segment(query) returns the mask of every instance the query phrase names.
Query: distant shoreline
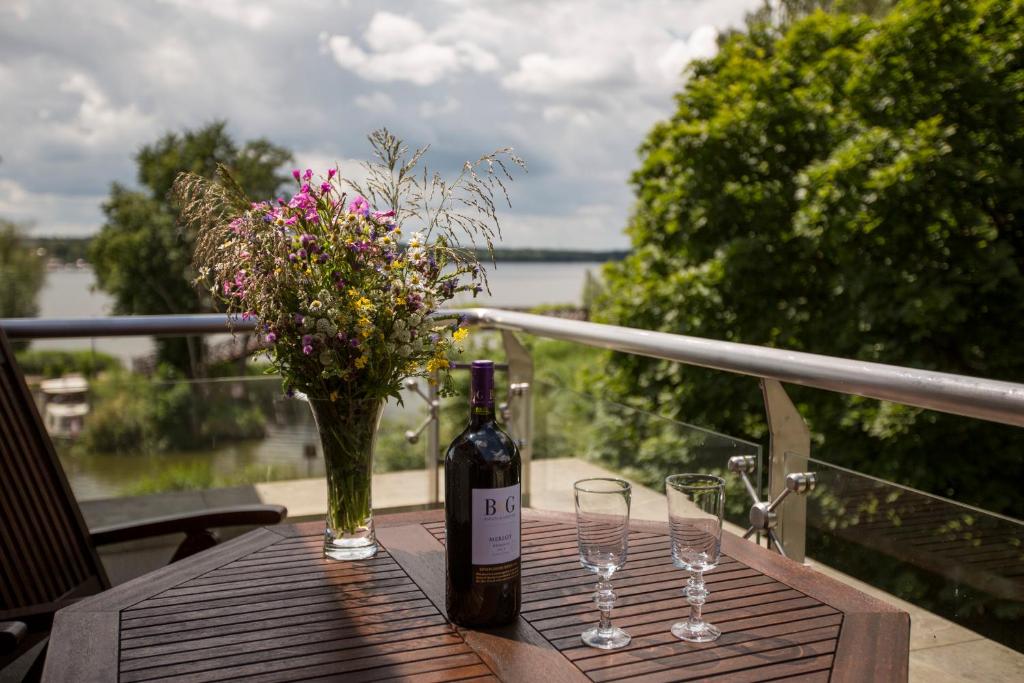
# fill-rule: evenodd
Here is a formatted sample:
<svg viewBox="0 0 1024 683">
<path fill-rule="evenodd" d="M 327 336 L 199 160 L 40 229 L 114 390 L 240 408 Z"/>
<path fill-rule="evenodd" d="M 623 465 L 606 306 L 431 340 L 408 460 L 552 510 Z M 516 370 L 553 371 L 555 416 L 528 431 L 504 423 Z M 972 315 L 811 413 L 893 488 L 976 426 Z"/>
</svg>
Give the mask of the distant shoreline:
<svg viewBox="0 0 1024 683">
<path fill-rule="evenodd" d="M 622 260 L 629 254 L 629 250 L 602 250 L 598 251 L 532 248 L 507 248 L 499 247 L 494 249 L 494 260 L 499 263 L 524 263 L 528 262 L 545 263 L 599 263 Z M 88 248 L 92 238 L 35 237 L 30 239 L 32 245 L 45 250 L 45 255 L 63 263 L 74 263 L 79 260 L 87 261 Z M 484 250 L 476 250 L 477 258 L 485 264 L 491 261 L 490 255 Z"/>
<path fill-rule="evenodd" d="M 629 250 L 590 251 L 551 249 L 527 249 L 495 248 L 494 253 L 494 260 L 499 263 L 522 262 L 581 263 L 579 262 L 598 263 L 623 260 L 629 254 Z M 485 250 L 477 250 L 477 257 L 483 263 L 490 262 L 490 257 Z"/>
</svg>

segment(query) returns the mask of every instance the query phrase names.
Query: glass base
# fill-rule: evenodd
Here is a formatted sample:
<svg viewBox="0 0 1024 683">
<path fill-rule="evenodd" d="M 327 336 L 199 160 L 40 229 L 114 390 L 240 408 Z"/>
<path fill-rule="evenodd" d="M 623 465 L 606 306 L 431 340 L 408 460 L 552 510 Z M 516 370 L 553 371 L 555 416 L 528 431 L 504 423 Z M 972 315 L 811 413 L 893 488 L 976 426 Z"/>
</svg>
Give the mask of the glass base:
<svg viewBox="0 0 1024 683">
<path fill-rule="evenodd" d="M 595 627 L 582 633 L 581 638 L 584 643 L 591 647 L 607 650 L 622 648 L 629 644 L 631 640 L 631 636 L 618 627 L 614 627 L 607 631 L 602 631 Z"/>
<path fill-rule="evenodd" d="M 698 643 L 711 642 L 717 639 L 721 635 L 721 631 L 712 624 L 705 622 L 692 623 L 688 620 L 674 624 L 671 628 L 671 633 L 678 638 L 685 641 Z"/>
<path fill-rule="evenodd" d="M 364 560 L 369 559 L 377 554 L 378 544 L 374 541 L 368 542 L 364 539 L 356 539 L 353 541 L 359 541 L 358 545 L 338 539 L 332 542 L 327 540 L 324 544 L 324 556 L 330 560 Z"/>
</svg>

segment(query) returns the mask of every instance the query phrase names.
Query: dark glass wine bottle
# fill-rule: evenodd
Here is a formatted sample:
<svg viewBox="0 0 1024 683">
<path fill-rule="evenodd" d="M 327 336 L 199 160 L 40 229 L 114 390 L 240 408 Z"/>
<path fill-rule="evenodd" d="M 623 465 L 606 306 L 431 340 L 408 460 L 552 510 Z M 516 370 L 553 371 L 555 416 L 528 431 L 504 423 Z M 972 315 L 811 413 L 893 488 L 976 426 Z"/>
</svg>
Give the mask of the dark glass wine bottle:
<svg viewBox="0 0 1024 683">
<path fill-rule="evenodd" d="M 520 488 L 521 462 L 517 445 L 496 423 L 493 397 L 494 365 L 492 361 L 473 361 L 471 369 L 471 408 L 469 425 L 449 446 L 445 460 L 445 491 L 447 567 L 446 576 L 446 606 L 449 619 L 459 625 L 477 627 L 496 626 L 512 622 L 520 611 Z"/>
</svg>

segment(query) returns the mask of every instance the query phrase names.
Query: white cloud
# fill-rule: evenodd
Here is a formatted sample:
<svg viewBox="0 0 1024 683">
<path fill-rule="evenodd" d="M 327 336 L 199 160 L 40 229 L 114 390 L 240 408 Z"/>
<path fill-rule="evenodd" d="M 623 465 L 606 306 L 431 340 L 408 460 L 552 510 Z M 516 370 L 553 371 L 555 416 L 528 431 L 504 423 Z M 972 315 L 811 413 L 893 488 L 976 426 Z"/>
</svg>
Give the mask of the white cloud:
<svg viewBox="0 0 1024 683">
<path fill-rule="evenodd" d="M 512 215 L 502 220 L 503 247 L 526 247 L 539 244 L 556 248 L 600 250 L 622 248 L 621 236 L 622 222 L 620 207 L 601 202 L 596 202 L 577 207 L 566 215 L 552 215 L 544 213 L 525 213 Z"/>
<path fill-rule="evenodd" d="M 354 101 L 357 106 L 368 111 L 378 113 L 387 113 L 395 110 L 395 103 L 392 97 L 382 92 L 376 91 L 366 95 L 359 95 L 355 97 Z"/>
<path fill-rule="evenodd" d="M 562 104 L 543 107 L 542 114 L 545 121 L 554 122 L 565 122 L 575 126 L 589 126 L 595 123 L 598 117 L 597 112 L 588 108 Z"/>
<path fill-rule="evenodd" d="M 387 12 L 378 12 L 373 17 L 363 37 L 370 50 L 363 50 L 351 37 L 344 35 L 321 37 L 337 65 L 366 80 L 378 82 L 408 82 L 420 86 L 432 85 L 444 78 L 466 70 L 483 73 L 495 70 L 498 66 L 498 58 L 470 40 L 461 40 L 450 43 L 431 39 L 421 25 L 411 19 Z"/>
<path fill-rule="evenodd" d="M 364 35 L 364 39 L 371 49 L 380 52 L 386 52 L 400 50 L 406 46 L 422 42 L 426 39 L 426 32 L 421 25 L 412 19 L 388 12 L 378 12 L 373 17 Z"/>
<path fill-rule="evenodd" d="M 449 115 L 459 110 L 461 106 L 461 102 L 454 97 L 449 96 L 440 102 L 422 102 L 418 108 L 420 114 L 426 118 L 430 118 Z"/>
<path fill-rule="evenodd" d="M 243 0 L 159 0 L 185 10 L 203 12 L 227 22 L 241 25 L 249 29 L 258 30 L 266 28 L 274 21 L 274 12 L 268 5 Z"/>
<path fill-rule="evenodd" d="M 612 59 L 593 58 L 593 56 L 571 56 L 557 57 L 544 53 L 531 53 L 520 58 L 517 70 L 502 79 L 502 84 L 508 89 L 536 95 L 555 95 L 564 93 L 568 89 L 579 87 L 590 87 L 628 76 L 622 63 Z"/>
<path fill-rule="evenodd" d="M 691 33 L 688 40 L 675 39 L 657 60 L 657 66 L 663 78 L 669 81 L 676 81 L 680 79 L 684 68 L 694 59 L 705 59 L 714 56 L 717 52 L 717 42 L 718 32 L 714 26 L 705 25 L 698 28 Z"/>
<path fill-rule="evenodd" d="M 332 36 L 328 43 L 336 63 L 340 66 L 350 70 L 363 79 L 379 82 L 407 81 L 420 86 L 427 86 L 435 83 L 447 75 L 460 69 L 459 57 L 454 48 L 427 42 L 413 45 L 402 50 L 368 54 L 353 44 L 347 36 Z"/>
<path fill-rule="evenodd" d="M 20 21 L 24 21 L 28 19 L 31 13 L 31 9 L 29 0 L 10 0 L 0 5 L 0 16 L 7 13 L 13 14 L 14 18 Z"/>
<path fill-rule="evenodd" d="M 72 122 L 59 125 L 56 132 L 62 139 L 87 147 L 93 147 L 116 141 L 136 141 L 151 133 L 154 127 L 154 121 L 152 117 L 141 112 L 134 103 L 120 108 L 113 106 L 94 79 L 87 75 L 79 72 L 71 75 L 60 86 L 60 91 L 80 97 L 77 115 Z"/>
</svg>

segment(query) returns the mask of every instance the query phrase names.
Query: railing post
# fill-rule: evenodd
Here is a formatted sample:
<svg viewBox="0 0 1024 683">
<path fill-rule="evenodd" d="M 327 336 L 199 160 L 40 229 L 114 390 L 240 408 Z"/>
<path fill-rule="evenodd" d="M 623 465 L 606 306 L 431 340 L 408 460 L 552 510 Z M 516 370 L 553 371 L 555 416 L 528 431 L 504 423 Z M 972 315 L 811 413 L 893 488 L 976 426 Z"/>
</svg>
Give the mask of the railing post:
<svg viewBox="0 0 1024 683">
<path fill-rule="evenodd" d="M 524 507 L 528 505 L 531 477 L 533 419 L 533 402 L 531 392 L 533 384 L 533 362 L 529 353 L 512 332 L 503 329 L 502 337 L 508 363 L 509 399 L 509 426 L 511 434 L 516 440 L 519 448 L 522 464 L 522 479 L 521 494 Z"/>
<path fill-rule="evenodd" d="M 791 472 L 801 472 L 806 471 L 810 454 L 810 433 L 802 417 L 791 401 L 781 383 L 775 380 L 762 378 L 761 383 L 770 435 L 769 462 L 769 500 L 773 500 L 786 490 L 786 476 Z M 776 532 L 779 536 L 789 558 L 801 563 L 805 560 L 806 544 L 806 496 L 790 496 L 786 503 L 778 508 Z"/>
<path fill-rule="evenodd" d="M 440 451 L 440 425 L 439 402 L 439 374 L 436 370 L 431 373 L 428 384 L 428 403 L 431 417 L 431 421 L 428 427 L 427 450 L 427 466 L 429 482 L 428 500 L 435 504 L 440 503 L 439 464 L 441 456 Z"/>
</svg>

